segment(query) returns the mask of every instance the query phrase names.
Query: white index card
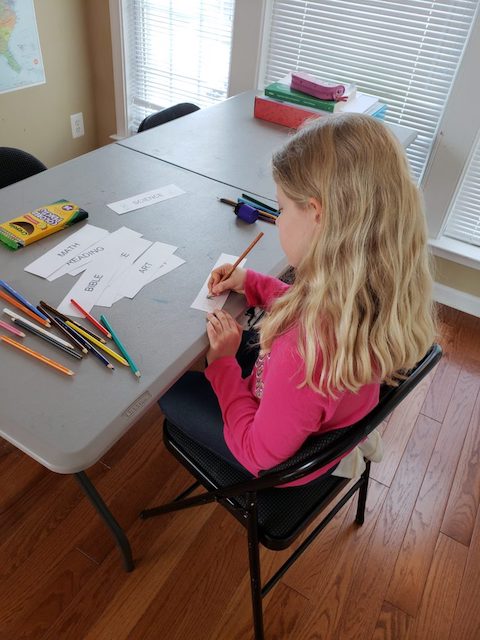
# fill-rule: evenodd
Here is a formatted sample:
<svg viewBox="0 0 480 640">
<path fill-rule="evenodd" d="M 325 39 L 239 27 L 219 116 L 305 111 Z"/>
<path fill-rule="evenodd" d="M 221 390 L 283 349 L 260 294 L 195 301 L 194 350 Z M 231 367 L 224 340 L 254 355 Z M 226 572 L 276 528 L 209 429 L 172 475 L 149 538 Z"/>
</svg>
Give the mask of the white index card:
<svg viewBox="0 0 480 640">
<path fill-rule="evenodd" d="M 60 243 L 30 264 L 25 267 L 25 271 L 44 278 L 48 278 L 52 274 L 64 265 L 72 256 L 81 253 L 94 244 L 110 234 L 107 230 L 88 224 L 66 238 Z"/>
<path fill-rule="evenodd" d="M 221 309 L 224 305 L 228 297 L 229 292 L 220 295 L 210 299 L 207 297 L 209 293 L 208 288 L 208 284 L 211 275 L 210 271 L 199 293 L 191 305 L 191 308 L 200 310 L 212 313 L 216 309 Z M 234 264 L 238 257 L 222 253 L 212 269 L 212 271 L 223 264 Z M 243 267 L 247 261 L 245 257 L 237 267 Z"/>
<path fill-rule="evenodd" d="M 170 184 L 126 199 L 109 204 L 106 205 L 118 214 L 123 214 L 135 210 L 184 194 L 185 192 L 177 186 L 173 184 Z"/>
<path fill-rule="evenodd" d="M 51 282 L 67 273 L 75 275 L 84 271 L 89 264 L 96 258 L 102 255 L 111 248 L 116 246 L 119 241 L 123 238 L 136 238 L 141 236 L 141 234 L 126 227 L 121 227 L 112 233 L 108 233 L 102 238 L 82 251 L 76 252 L 68 258 L 64 265 L 49 275 L 47 279 Z"/>
</svg>

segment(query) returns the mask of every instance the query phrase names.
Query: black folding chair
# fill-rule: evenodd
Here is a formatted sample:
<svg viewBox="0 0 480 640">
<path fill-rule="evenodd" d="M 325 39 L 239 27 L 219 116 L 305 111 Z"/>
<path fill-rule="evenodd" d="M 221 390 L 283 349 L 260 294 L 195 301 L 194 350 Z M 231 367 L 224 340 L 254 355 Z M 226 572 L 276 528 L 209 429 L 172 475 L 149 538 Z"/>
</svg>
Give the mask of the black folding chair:
<svg viewBox="0 0 480 640">
<path fill-rule="evenodd" d="M 20 149 L 8 147 L 0 147 L 0 188 L 2 188 L 36 174 L 48 168 L 38 159 L 29 153 Z"/>
<path fill-rule="evenodd" d="M 216 501 L 229 510 L 248 531 L 248 545 L 255 640 L 264 639 L 262 599 L 348 500 L 358 491 L 356 522 L 363 525 L 369 477 L 370 462 L 366 460 L 366 468 L 361 476 L 267 582 L 262 587 L 260 569 L 259 542 L 269 549 L 278 550 L 287 548 L 324 508 L 332 502 L 351 480 L 329 475 L 304 485 L 292 487 L 275 488 L 305 476 L 343 455 L 363 441 L 395 408 L 439 361 L 443 352 L 439 345 L 434 344 L 426 355 L 397 387 L 382 386 L 379 403 L 368 415 L 353 425 L 310 438 L 295 455 L 288 460 L 254 478 L 232 466 L 189 438 L 165 416 L 164 425 L 164 441 L 167 448 L 198 480 L 172 502 L 159 507 L 141 511 L 141 519 Z M 201 484 L 208 490 L 191 498 L 185 497 Z"/>
<path fill-rule="evenodd" d="M 192 103 L 180 103 L 149 115 L 139 125 L 137 133 L 139 133 L 143 131 L 160 125 L 196 111 L 201 108 Z"/>
</svg>

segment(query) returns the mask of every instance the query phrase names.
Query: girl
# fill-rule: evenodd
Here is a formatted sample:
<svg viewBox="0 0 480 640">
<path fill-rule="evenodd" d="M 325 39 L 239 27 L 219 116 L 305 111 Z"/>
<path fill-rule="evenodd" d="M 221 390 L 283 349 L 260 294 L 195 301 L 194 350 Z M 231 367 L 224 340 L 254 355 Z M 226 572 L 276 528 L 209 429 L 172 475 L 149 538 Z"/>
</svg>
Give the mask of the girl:
<svg viewBox="0 0 480 640">
<path fill-rule="evenodd" d="M 242 339 L 242 329 L 228 313 L 219 309 L 207 316 L 208 349 L 206 375 L 214 394 L 200 372 L 186 374 L 159 402 L 169 420 L 191 437 L 224 458 L 254 474 L 277 465 L 295 453 L 309 436 L 355 423 L 377 404 L 381 380 L 393 384 L 426 353 L 434 338 L 431 292 L 432 283 L 427 255 L 425 222 L 419 192 L 412 180 L 402 146 L 381 122 L 367 115 L 345 114 L 314 120 L 295 134 L 273 157 L 273 171 L 280 212 L 277 223 L 281 244 L 290 264 L 296 268 L 295 282 L 289 286 L 277 279 L 239 268 L 225 282 L 220 280 L 229 269 L 227 264 L 213 271 L 208 285 L 212 296 L 231 290 L 245 294 L 248 305 L 264 307 L 266 312 L 259 329 L 260 354 L 250 375 L 245 378 L 235 357 Z M 336 462 L 296 482 L 305 483 L 327 472 Z"/>
</svg>

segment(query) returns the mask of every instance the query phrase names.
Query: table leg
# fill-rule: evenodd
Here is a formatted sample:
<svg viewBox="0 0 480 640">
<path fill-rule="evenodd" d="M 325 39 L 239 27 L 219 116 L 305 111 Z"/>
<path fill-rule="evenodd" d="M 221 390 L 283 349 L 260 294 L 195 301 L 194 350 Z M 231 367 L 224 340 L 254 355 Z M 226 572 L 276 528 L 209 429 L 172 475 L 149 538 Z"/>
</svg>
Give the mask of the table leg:
<svg viewBox="0 0 480 640">
<path fill-rule="evenodd" d="M 133 571 L 134 566 L 130 544 L 124 531 L 117 522 L 94 486 L 83 470 L 74 474 L 81 487 L 96 509 L 113 535 L 122 555 L 124 567 L 127 572 Z"/>
</svg>

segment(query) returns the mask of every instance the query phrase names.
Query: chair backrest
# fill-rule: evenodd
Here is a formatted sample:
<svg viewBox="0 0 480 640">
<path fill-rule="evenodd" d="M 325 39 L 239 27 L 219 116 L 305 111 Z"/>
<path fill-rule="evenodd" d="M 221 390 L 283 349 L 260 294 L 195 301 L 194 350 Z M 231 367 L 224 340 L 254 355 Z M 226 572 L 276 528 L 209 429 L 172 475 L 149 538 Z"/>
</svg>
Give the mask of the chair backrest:
<svg viewBox="0 0 480 640">
<path fill-rule="evenodd" d="M 396 387 L 382 385 L 379 403 L 363 418 L 355 424 L 345 428 L 332 431 L 309 439 L 296 454 L 282 464 L 260 474 L 259 480 L 264 480 L 257 489 L 287 483 L 305 476 L 333 461 L 347 453 L 365 439 L 395 408 L 433 368 L 442 357 L 442 349 L 438 344 L 434 344 L 427 353 Z"/>
<path fill-rule="evenodd" d="M 138 133 L 165 123 L 196 111 L 200 109 L 197 105 L 185 102 L 187 103 L 180 103 L 164 109 L 148 116 L 141 122 L 138 128 Z"/>
<path fill-rule="evenodd" d="M 38 159 L 29 153 L 20 149 L 8 147 L 0 147 L 0 188 L 2 188 L 36 174 L 48 168 Z"/>
</svg>

